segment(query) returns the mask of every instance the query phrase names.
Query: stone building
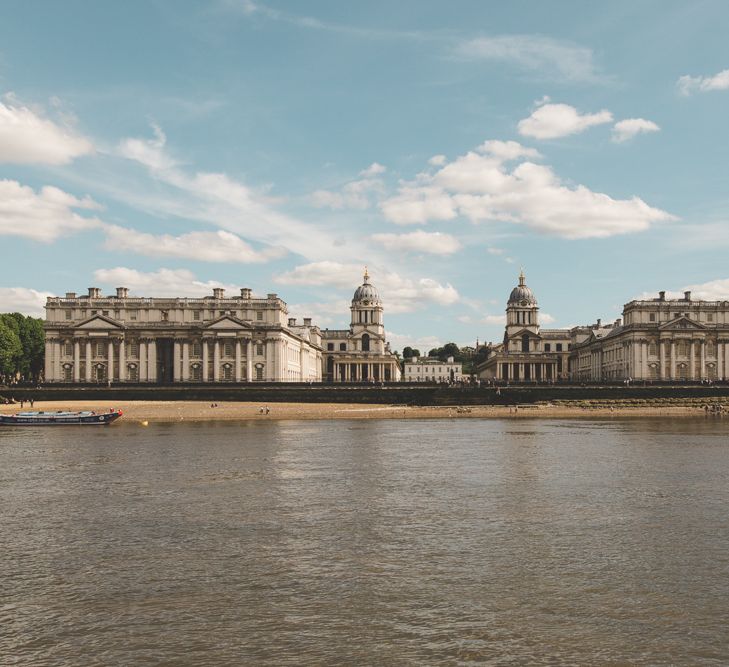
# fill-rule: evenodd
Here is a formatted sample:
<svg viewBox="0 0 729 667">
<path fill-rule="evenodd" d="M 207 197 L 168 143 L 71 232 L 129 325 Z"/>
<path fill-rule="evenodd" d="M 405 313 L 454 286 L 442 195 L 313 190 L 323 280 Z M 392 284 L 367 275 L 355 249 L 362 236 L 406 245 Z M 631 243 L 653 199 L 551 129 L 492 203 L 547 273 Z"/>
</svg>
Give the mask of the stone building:
<svg viewBox="0 0 729 667">
<path fill-rule="evenodd" d="M 383 306 L 378 291 L 369 281 L 369 275 L 365 269 L 363 284 L 356 289 L 350 306 L 351 318 L 349 329 L 342 330 L 324 329 L 321 333 L 323 354 L 322 361 L 322 377 L 329 382 L 395 382 L 400 380 L 401 375 L 399 362 L 386 341 L 383 317 Z"/>
<path fill-rule="evenodd" d="M 403 381 L 408 382 L 457 382 L 462 380 L 462 362 L 455 362 L 453 357 L 448 357 L 446 361 L 441 361 L 440 359 L 427 357 L 414 357 L 403 362 Z"/>
<path fill-rule="evenodd" d="M 690 291 L 685 292 L 682 299 L 668 299 L 662 290 L 656 299 L 634 300 L 624 305 L 623 317 L 611 325 L 593 327 L 587 335 L 573 341 L 570 360 L 571 376 L 574 381 L 621 381 L 625 380 L 680 381 L 724 380 L 729 378 L 729 301 L 705 301 L 692 299 Z"/>
<path fill-rule="evenodd" d="M 565 329 L 541 329 L 539 322 L 539 309 L 536 297 L 530 288 L 526 285 L 524 273 L 520 273 L 518 285 L 511 290 L 506 309 L 506 324 L 503 342 L 497 345 L 487 347 L 487 358 L 477 366 L 476 371 L 480 379 L 501 381 L 524 382 L 538 382 L 562 380 L 568 378 L 568 367 L 570 340 L 570 331 Z"/>
<path fill-rule="evenodd" d="M 213 289 L 213 295 L 202 298 L 149 298 L 129 297 L 127 288 L 119 287 L 114 296 L 103 296 L 98 288 L 89 288 L 88 295 L 78 296 L 74 293 L 47 298 L 45 323 L 46 341 L 45 381 L 55 383 L 157 383 L 162 384 L 220 382 L 309 382 L 321 380 L 321 337 L 319 329 L 306 318 L 300 326 L 288 314 L 286 303 L 273 293 L 263 298 L 253 296 L 250 289 L 242 288 L 238 296 L 226 297 L 222 288 Z"/>
</svg>

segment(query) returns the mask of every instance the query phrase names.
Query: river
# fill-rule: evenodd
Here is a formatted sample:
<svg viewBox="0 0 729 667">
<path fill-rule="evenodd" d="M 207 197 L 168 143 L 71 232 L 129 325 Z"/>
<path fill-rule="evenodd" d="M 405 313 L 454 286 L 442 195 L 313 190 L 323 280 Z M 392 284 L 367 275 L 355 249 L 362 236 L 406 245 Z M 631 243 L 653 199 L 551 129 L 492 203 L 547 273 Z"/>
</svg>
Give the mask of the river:
<svg viewBox="0 0 729 667">
<path fill-rule="evenodd" d="M 729 422 L 710 418 L 678 420 L 411 420 L 138 424 L 121 422 L 110 427 L 8 428 L 0 429 L 0 665 L 120 665 L 727 665 L 729 654 Z"/>
</svg>

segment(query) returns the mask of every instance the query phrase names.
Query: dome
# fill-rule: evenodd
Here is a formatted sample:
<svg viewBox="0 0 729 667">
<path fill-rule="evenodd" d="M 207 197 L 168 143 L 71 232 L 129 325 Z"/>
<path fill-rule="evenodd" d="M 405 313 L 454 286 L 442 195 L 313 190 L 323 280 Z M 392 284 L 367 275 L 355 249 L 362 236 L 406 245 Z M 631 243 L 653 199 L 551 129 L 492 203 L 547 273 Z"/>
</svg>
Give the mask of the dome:
<svg viewBox="0 0 729 667">
<path fill-rule="evenodd" d="M 523 305 L 536 305 L 537 301 L 535 296 L 531 289 L 525 284 L 525 277 L 522 270 L 519 277 L 519 285 L 514 288 L 511 292 L 508 303 L 510 304 Z"/>
<path fill-rule="evenodd" d="M 356 289 L 353 297 L 353 301 L 363 301 L 365 300 L 373 302 L 380 302 L 380 297 L 375 287 L 369 283 L 369 275 L 365 268 L 364 280 L 363 284 Z"/>
</svg>

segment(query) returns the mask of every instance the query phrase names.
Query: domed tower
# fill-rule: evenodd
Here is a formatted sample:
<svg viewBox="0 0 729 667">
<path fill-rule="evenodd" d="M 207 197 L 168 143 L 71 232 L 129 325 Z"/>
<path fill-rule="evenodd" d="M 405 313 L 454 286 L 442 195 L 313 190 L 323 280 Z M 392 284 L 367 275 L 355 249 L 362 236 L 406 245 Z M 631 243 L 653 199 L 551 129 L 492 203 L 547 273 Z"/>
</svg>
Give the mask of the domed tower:
<svg viewBox="0 0 729 667">
<path fill-rule="evenodd" d="M 383 307 L 377 290 L 369 281 L 369 275 L 365 267 L 363 283 L 355 290 L 351 305 L 351 317 L 350 330 L 358 351 L 375 352 L 381 354 L 385 352 L 385 333 L 383 319 Z"/>
<path fill-rule="evenodd" d="M 530 288 L 526 285 L 523 270 L 522 270 L 519 277 L 519 283 L 511 292 L 506 309 L 507 321 L 506 325 L 505 338 L 509 338 L 520 331 L 526 330 L 535 334 L 539 334 L 538 309 L 536 297 Z"/>
</svg>

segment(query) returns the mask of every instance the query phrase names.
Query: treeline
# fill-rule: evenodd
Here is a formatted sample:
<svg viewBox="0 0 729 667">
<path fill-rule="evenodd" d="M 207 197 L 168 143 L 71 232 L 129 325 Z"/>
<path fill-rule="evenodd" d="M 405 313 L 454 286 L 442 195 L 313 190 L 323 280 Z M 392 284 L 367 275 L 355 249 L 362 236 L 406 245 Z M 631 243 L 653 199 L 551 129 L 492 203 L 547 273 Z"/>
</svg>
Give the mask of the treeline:
<svg viewBox="0 0 729 667">
<path fill-rule="evenodd" d="M 488 355 L 488 350 L 487 346 L 479 346 L 478 350 L 470 346 L 460 347 L 455 343 L 451 342 L 440 347 L 429 350 L 426 356 L 430 358 L 436 358 L 444 362 L 451 356 L 455 362 L 461 362 L 464 376 L 475 372 L 477 365 L 486 359 Z M 423 356 L 419 349 L 406 346 L 403 350 L 403 359 L 408 360 L 413 357 L 419 357 Z"/>
<path fill-rule="evenodd" d="M 18 382 L 39 382 L 44 366 L 44 357 L 45 339 L 42 319 L 25 316 L 17 312 L 13 313 L 0 314 L 0 380 L 4 384 L 10 384 Z"/>
</svg>

